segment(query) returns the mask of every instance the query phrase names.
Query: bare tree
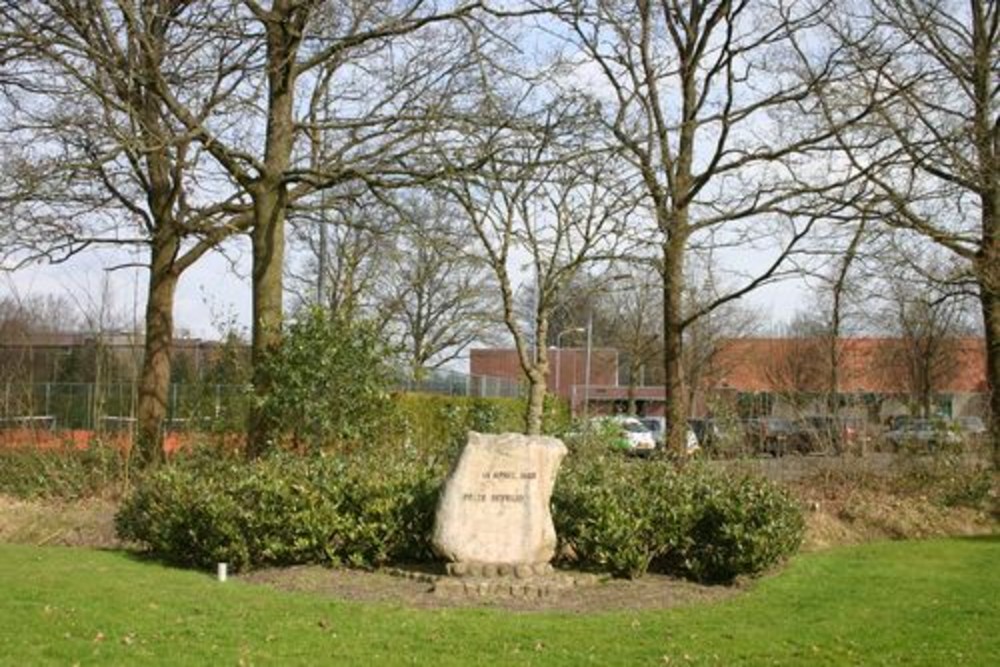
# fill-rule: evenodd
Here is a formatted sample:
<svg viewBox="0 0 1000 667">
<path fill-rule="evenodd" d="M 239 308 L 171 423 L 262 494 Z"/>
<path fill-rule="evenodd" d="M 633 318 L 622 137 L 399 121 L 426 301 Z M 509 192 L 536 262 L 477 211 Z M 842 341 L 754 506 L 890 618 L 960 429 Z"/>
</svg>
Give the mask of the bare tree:
<svg viewBox="0 0 1000 667">
<path fill-rule="evenodd" d="M 292 239 L 304 258 L 299 269 L 290 273 L 289 290 L 296 296 L 297 306 L 315 304 L 349 320 L 361 316 L 375 319 L 383 326 L 387 318 L 377 302 L 377 291 L 389 257 L 395 250 L 395 237 L 399 223 L 395 212 L 372 197 L 356 196 L 331 207 L 324 192 L 318 195 L 316 207 L 298 206 L 291 217 L 293 226 Z"/>
<path fill-rule="evenodd" d="M 1000 4 L 987 0 L 867 0 L 855 2 L 831 28 L 839 47 L 844 50 L 855 70 L 850 89 L 832 86 L 821 99 L 820 109 L 828 123 L 839 128 L 841 146 L 850 162 L 865 173 L 875 193 L 871 205 L 894 227 L 915 232 L 960 258 L 975 281 L 985 329 L 994 463 L 1000 466 L 1000 216 L 1000 111 L 997 107 L 997 70 L 1000 65 Z M 879 97 L 878 112 L 856 126 L 840 124 L 844 116 L 853 113 L 852 99 Z"/>
<path fill-rule="evenodd" d="M 475 253 L 475 242 L 467 235 L 460 212 L 443 199 L 433 197 L 411 198 L 401 206 L 402 223 L 396 236 L 395 250 L 385 258 L 379 295 L 379 309 L 386 314 L 393 338 L 397 340 L 412 377 L 419 379 L 429 369 L 437 368 L 461 355 L 473 341 L 485 339 L 499 316 L 488 268 Z"/>
<path fill-rule="evenodd" d="M 588 263 L 610 258 L 622 234 L 622 225 L 633 204 L 633 198 L 617 177 L 617 160 L 613 153 L 588 154 L 581 146 L 588 128 L 580 123 L 582 110 L 575 101 L 555 98 L 530 113 L 518 108 L 501 113 L 520 120 L 521 129 L 499 135 L 485 132 L 488 147 L 480 151 L 491 156 L 481 170 L 449 183 L 446 189 L 465 212 L 486 261 L 498 282 L 502 299 L 504 321 L 513 338 L 518 358 L 530 388 L 525 420 L 526 433 L 541 433 L 549 359 L 545 343 L 549 339 L 550 317 L 559 297 Z M 534 294 L 532 320 L 527 327 L 517 314 L 516 281 L 518 272 L 526 272 L 528 289 Z M 529 103 L 532 96 L 526 95 L 520 101 Z"/>
<path fill-rule="evenodd" d="M 909 394 L 911 409 L 925 417 L 933 417 L 933 399 L 946 383 L 953 379 L 961 367 L 957 364 L 958 338 L 970 334 L 968 299 L 951 293 L 947 284 L 931 281 L 896 264 L 892 269 L 885 272 L 883 306 L 881 310 L 882 326 L 895 335 L 896 340 L 883 351 L 882 366 Z"/>
<path fill-rule="evenodd" d="M 811 313 L 799 312 L 788 325 L 783 328 L 780 336 L 771 340 L 770 348 L 764 361 L 764 374 L 773 392 L 784 399 L 785 403 L 797 414 L 811 408 L 815 397 L 824 394 L 826 379 L 830 376 L 828 351 L 830 334 L 829 323 L 824 316 Z"/>
<path fill-rule="evenodd" d="M 427 372 L 457 358 L 474 340 L 486 338 L 498 319 L 494 291 L 489 290 L 488 270 L 474 253 L 475 245 L 464 226 L 461 212 L 434 192 L 404 192 L 400 200 L 366 198 L 363 207 L 356 202 L 317 214 L 321 219 L 300 223 L 303 211 L 296 211 L 296 236 L 306 248 L 307 259 L 303 270 L 293 277 L 303 303 L 315 303 L 348 317 L 373 319 L 399 353 L 411 377 L 418 379 Z"/>
<path fill-rule="evenodd" d="M 822 204 L 817 196 L 826 188 L 841 187 L 850 176 L 828 167 L 822 155 L 832 130 L 806 127 L 798 118 L 809 106 L 809 96 L 835 76 L 832 53 L 799 45 L 810 40 L 824 16 L 837 3 L 733 0 L 699 0 L 683 3 L 657 3 L 641 0 L 633 3 L 577 2 L 555 11 L 564 26 L 553 31 L 568 42 L 579 69 L 578 81 L 589 81 L 596 73 L 603 87 L 589 90 L 600 102 L 607 141 L 624 150 L 650 210 L 659 253 L 663 294 L 663 339 L 669 445 L 681 451 L 684 445 L 686 416 L 682 342 L 685 329 L 716 308 L 781 275 L 783 263 L 814 221 L 810 216 L 799 228 L 792 224 L 796 212 Z M 772 262 L 712 301 L 690 311 L 685 309 L 685 264 L 693 244 L 751 245 L 771 238 Z"/>
<path fill-rule="evenodd" d="M 607 271 L 618 279 L 614 289 L 598 291 L 592 336 L 601 344 L 614 346 L 626 361 L 627 385 L 627 410 L 629 414 L 637 414 L 636 394 L 640 381 L 646 383 L 646 368 L 652 369 L 662 352 L 660 319 L 662 315 L 661 292 L 654 262 L 646 262 L 628 266 L 617 262 Z M 594 281 L 600 286 L 600 277 L 595 277 Z"/>
<path fill-rule="evenodd" d="M 752 336 L 759 328 L 759 316 L 736 301 L 731 301 L 707 313 L 686 327 L 683 354 L 684 373 L 688 395 L 686 404 L 692 416 L 696 407 L 696 398 L 700 392 L 707 392 L 710 387 L 721 386 L 729 370 L 724 353 L 726 342 L 735 338 Z M 686 303 L 689 310 L 697 310 L 705 303 L 717 299 L 718 293 L 710 272 L 706 272 L 701 281 L 694 275 L 687 282 Z"/>
<path fill-rule="evenodd" d="M 883 258 L 888 249 L 878 228 L 863 212 L 859 218 L 839 221 L 829 229 L 829 233 L 814 240 L 814 257 L 822 264 L 807 271 L 808 276 L 816 281 L 808 327 L 804 318 L 800 314 L 798 330 L 808 329 L 823 349 L 825 378 L 824 388 L 828 412 L 835 417 L 840 411 L 846 349 L 846 337 L 858 331 L 865 325 L 861 303 L 872 294 L 863 287 L 876 281 L 884 269 Z"/>
<path fill-rule="evenodd" d="M 187 129 L 172 121 L 156 93 L 156 82 L 163 79 L 182 81 L 190 97 L 214 90 L 204 108 L 212 110 L 224 99 L 223 73 L 214 67 L 219 60 L 234 68 L 248 53 L 237 34 L 207 34 L 198 26 L 221 20 L 217 9 L 173 0 L 89 2 L 4 2 L 0 7 L 5 54 L 4 186 L 0 199 L 12 224 L 6 244 L 5 258 L 16 263 L 42 257 L 59 262 L 93 245 L 139 244 L 148 250 L 149 283 L 147 296 L 145 353 L 139 382 L 138 437 L 140 459 L 149 464 L 162 459 L 162 434 L 170 377 L 174 295 L 181 273 L 222 240 L 247 226 L 246 206 L 238 194 L 216 186 Z"/>
<path fill-rule="evenodd" d="M 454 21 L 472 16 L 479 2 L 428 3 L 421 0 L 376 0 L 371 2 L 274 0 L 266 7 L 254 0 L 225 3 L 230 16 L 215 27 L 224 33 L 244 36 L 260 59 L 248 73 L 246 69 L 232 70 L 224 59 L 218 63 L 223 83 L 205 101 L 192 99 L 184 93 L 185 83 L 157 75 L 153 84 L 160 99 L 198 144 L 215 159 L 237 188 L 248 195 L 252 208 L 252 270 L 254 389 L 259 396 L 270 391 L 270 380 L 260 360 L 279 344 L 283 314 L 285 224 L 290 208 L 319 190 L 360 182 L 372 188 L 426 178 L 432 169 L 424 158 L 437 151 L 425 149 L 438 121 L 446 117 L 446 107 L 462 104 L 465 69 L 472 65 L 462 58 L 468 36 Z M 271 448 L 276 427 L 257 411 L 251 418 L 248 451 L 253 456 Z M 237 126 L 232 114 L 215 114 L 209 104 L 220 94 L 244 114 Z"/>
</svg>

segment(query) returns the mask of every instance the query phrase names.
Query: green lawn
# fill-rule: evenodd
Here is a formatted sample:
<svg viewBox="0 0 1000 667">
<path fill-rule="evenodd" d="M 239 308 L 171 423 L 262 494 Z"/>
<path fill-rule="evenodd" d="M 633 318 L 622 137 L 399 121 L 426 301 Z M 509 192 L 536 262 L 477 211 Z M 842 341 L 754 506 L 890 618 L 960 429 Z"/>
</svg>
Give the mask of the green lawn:
<svg viewBox="0 0 1000 667">
<path fill-rule="evenodd" d="M 140 562 L 120 553 L 0 545 L 0 664 L 158 664 L 181 665 L 291 664 L 564 665 L 809 664 L 1000 665 L 1000 539 L 993 537 L 879 544 L 801 556 L 786 571 L 756 584 L 750 592 L 725 602 L 657 612 L 599 614 L 589 616 L 472 610 L 421 611 L 385 606 L 343 603 L 316 596 L 278 592 L 235 582 L 220 585 L 207 575 Z"/>
</svg>

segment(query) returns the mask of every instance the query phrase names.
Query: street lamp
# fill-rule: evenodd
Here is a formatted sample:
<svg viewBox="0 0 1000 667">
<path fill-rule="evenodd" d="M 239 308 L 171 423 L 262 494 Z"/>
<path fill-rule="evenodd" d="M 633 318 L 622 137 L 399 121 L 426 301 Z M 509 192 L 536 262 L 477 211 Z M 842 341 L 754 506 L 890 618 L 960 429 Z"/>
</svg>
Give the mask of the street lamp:
<svg viewBox="0 0 1000 667">
<path fill-rule="evenodd" d="M 582 327 L 573 327 L 568 329 L 564 330 L 557 334 L 556 339 L 556 353 L 557 351 L 555 374 L 555 392 L 558 396 L 560 389 L 561 350 L 561 339 L 564 335 L 574 333 L 582 333 L 586 330 Z"/>
<path fill-rule="evenodd" d="M 590 386 L 591 380 L 591 362 L 592 348 L 594 308 L 591 302 L 588 316 L 588 320 L 586 329 L 587 334 L 585 372 L 584 407 L 584 421 L 589 419 Z M 631 279 L 630 274 L 618 274 L 609 277 L 604 281 L 604 285 L 611 283 L 619 283 L 623 281 L 627 281 Z M 614 292 L 623 291 L 621 288 L 609 289 L 605 287 L 604 292 Z"/>
</svg>

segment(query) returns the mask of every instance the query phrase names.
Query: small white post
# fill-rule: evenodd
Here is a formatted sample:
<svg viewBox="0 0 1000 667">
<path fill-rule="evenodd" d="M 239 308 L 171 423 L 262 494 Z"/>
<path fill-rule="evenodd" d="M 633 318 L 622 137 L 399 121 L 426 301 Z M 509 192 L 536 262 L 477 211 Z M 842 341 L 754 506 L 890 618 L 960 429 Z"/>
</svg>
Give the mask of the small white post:
<svg viewBox="0 0 1000 667">
<path fill-rule="evenodd" d="M 228 568 L 227 563 L 223 562 L 217 563 L 217 577 L 219 582 L 225 582 L 227 579 L 227 572 Z"/>
</svg>

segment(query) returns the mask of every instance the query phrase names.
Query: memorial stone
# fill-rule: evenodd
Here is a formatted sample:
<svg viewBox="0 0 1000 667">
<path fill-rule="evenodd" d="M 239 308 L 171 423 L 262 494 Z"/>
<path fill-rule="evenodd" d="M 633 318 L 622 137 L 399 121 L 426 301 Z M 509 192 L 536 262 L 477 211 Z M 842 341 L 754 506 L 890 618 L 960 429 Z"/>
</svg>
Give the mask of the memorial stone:
<svg viewBox="0 0 1000 667">
<path fill-rule="evenodd" d="M 515 434 L 488 435 L 471 432 L 467 443 L 446 482 L 437 508 L 433 544 L 438 554 L 450 562 L 449 572 L 461 576 L 487 576 L 494 573 L 524 571 L 541 574 L 552 570 L 548 563 L 555 553 L 556 536 L 550 510 L 550 500 L 559 466 L 567 451 L 565 445 L 556 438 Z"/>
</svg>

